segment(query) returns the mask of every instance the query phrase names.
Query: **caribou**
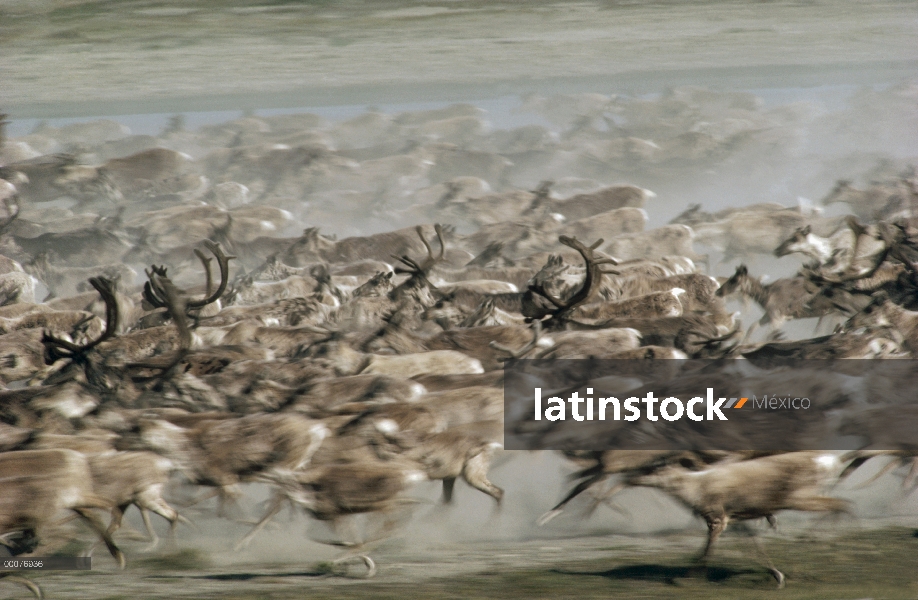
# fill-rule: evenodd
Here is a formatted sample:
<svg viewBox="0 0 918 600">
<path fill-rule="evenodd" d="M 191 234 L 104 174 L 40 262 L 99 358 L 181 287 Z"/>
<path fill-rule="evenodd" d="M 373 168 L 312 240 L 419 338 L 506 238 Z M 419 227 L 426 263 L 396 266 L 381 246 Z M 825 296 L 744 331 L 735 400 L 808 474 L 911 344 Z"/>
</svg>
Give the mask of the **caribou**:
<svg viewBox="0 0 918 600">
<path fill-rule="evenodd" d="M 842 310 L 852 311 L 851 307 L 845 307 L 844 303 L 834 298 L 836 292 L 830 288 L 822 288 L 806 277 L 783 278 L 769 284 L 765 284 L 749 275 L 745 265 L 740 265 L 732 276 L 720 286 L 716 293 L 717 297 L 723 297 L 736 293 L 752 298 L 764 309 L 765 313 L 760 320 L 752 324 L 746 333 L 745 339 L 749 339 L 759 326 L 778 329 L 786 320 L 817 317 L 821 319 Z"/>
<path fill-rule="evenodd" d="M 125 566 L 124 555 L 112 539 L 110 533 L 92 512 L 93 508 L 110 509 L 112 505 L 94 492 L 90 466 L 86 457 L 76 451 L 61 449 L 0 452 L 0 473 L 5 481 L 0 514 L 0 534 L 4 544 L 16 554 L 33 552 L 54 524 L 54 520 L 62 510 L 72 511 L 97 533 L 121 568 Z M 13 579 L 24 584 L 38 597 L 43 597 L 39 587 L 23 576 Z"/>
<path fill-rule="evenodd" d="M 838 513 L 850 513 L 850 508 L 846 501 L 825 495 L 825 491 L 842 473 L 845 465 L 836 454 L 820 452 L 794 452 L 737 461 L 725 461 L 707 465 L 691 459 L 665 460 L 662 466 L 653 466 L 645 473 L 640 472 L 626 477 L 627 485 L 653 487 L 669 493 L 706 522 L 708 529 L 708 539 L 700 558 L 703 565 L 709 559 L 715 543 L 731 521 L 740 521 L 764 518 L 774 527 L 774 513 L 785 510 Z M 785 586 L 785 575 L 776 568 L 762 551 L 769 571 L 777 582 L 779 590 Z"/>
</svg>

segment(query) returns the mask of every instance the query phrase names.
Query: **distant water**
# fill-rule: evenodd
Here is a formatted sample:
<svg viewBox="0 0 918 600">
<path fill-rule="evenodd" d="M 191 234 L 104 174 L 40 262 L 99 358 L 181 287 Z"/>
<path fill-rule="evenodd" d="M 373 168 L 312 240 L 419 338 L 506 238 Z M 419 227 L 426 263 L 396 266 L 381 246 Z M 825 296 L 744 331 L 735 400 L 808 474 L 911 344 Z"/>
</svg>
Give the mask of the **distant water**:
<svg viewBox="0 0 918 600">
<path fill-rule="evenodd" d="M 552 124 L 535 113 L 519 111 L 523 99 L 518 95 L 507 95 L 501 97 L 470 100 L 419 102 L 369 105 L 365 104 L 350 104 L 247 111 L 206 111 L 181 113 L 187 129 L 193 130 L 202 126 L 226 122 L 246 115 L 265 116 L 284 114 L 313 113 L 333 122 L 346 120 L 372 110 L 390 114 L 443 108 L 459 102 L 472 104 L 486 111 L 492 127 L 496 129 L 510 129 L 535 123 L 552 129 Z M 821 103 L 828 110 L 842 109 L 852 94 L 864 86 L 841 84 L 810 87 L 784 87 L 734 90 L 752 93 L 762 98 L 767 108 L 802 101 L 813 101 Z M 12 119 L 8 128 L 8 136 L 15 137 L 29 134 L 42 122 L 54 127 L 100 119 L 110 119 L 128 126 L 133 134 L 159 135 L 166 126 L 169 119 L 177 113 L 146 113 L 148 114 L 100 115 L 92 117 L 49 119 Z M 637 97 L 650 99 L 661 96 L 662 91 L 643 94 Z M 877 91 L 886 88 L 891 84 L 878 84 L 870 86 Z M 616 93 L 603 89 L 600 93 Z"/>
</svg>

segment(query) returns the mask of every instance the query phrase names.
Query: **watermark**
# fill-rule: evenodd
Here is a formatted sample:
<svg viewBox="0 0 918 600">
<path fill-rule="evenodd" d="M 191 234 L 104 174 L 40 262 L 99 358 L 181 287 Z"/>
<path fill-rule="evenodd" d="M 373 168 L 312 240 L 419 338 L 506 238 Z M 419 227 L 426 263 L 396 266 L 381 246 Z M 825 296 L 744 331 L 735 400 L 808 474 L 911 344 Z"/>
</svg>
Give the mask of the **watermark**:
<svg viewBox="0 0 918 600">
<path fill-rule="evenodd" d="M 888 360 L 805 361 L 771 360 L 764 364 L 746 360 L 629 360 L 513 360 L 505 366 L 505 449 L 606 450 L 610 449 L 663 450 L 850 450 L 862 448 L 893 449 L 918 443 L 918 361 Z M 889 436 L 887 422 L 895 422 L 897 434 Z M 910 428 L 901 426 L 910 419 L 915 421 Z"/>
<path fill-rule="evenodd" d="M 57 556 L 53 557 L 13 557 L 0 559 L 0 571 L 69 570 L 91 570 L 92 557 L 66 557 Z"/>
<path fill-rule="evenodd" d="M 676 421 L 685 417 L 693 421 L 730 420 L 722 410 L 747 408 L 748 397 L 737 398 L 715 397 L 713 388 L 707 388 L 706 397 L 695 396 L 686 402 L 677 397 L 656 398 L 652 391 L 642 398 L 632 396 L 622 401 L 613 396 L 594 398 L 594 388 L 586 387 L 586 397 L 581 397 L 576 390 L 566 400 L 556 396 L 547 399 L 544 411 L 544 419 L 550 421 L 566 420 L 568 415 L 575 421 L 611 420 L 632 422 L 640 419 L 642 415 L 640 404 L 644 403 L 644 419 L 655 422 L 661 418 L 668 421 Z M 808 410 L 811 406 L 811 399 L 804 397 L 782 397 L 765 395 L 760 399 L 753 394 L 749 408 L 777 410 L 781 409 Z M 534 421 L 543 420 L 543 410 L 542 388 L 536 387 L 534 391 Z M 659 411 L 655 410 L 659 401 Z M 626 414 L 622 418 L 623 408 Z M 570 405 L 569 413 L 566 404 Z"/>
</svg>

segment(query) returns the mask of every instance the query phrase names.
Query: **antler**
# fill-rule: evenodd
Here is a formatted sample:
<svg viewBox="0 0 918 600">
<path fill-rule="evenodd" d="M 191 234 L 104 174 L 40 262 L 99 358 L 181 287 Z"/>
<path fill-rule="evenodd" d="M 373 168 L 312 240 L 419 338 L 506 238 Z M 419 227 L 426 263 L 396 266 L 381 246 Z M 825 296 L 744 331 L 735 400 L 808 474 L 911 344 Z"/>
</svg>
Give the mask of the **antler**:
<svg viewBox="0 0 918 600">
<path fill-rule="evenodd" d="M 431 291 L 436 292 L 436 288 L 427 280 L 427 274 L 434 265 L 443 260 L 445 249 L 445 243 L 443 239 L 443 227 L 439 224 L 434 225 L 435 230 L 441 247 L 439 253 L 435 257 L 430 244 L 425 237 L 421 226 L 417 226 L 416 230 L 427 251 L 427 257 L 420 263 L 405 255 L 399 257 L 394 255 L 392 256 L 405 265 L 409 268 L 395 268 L 395 274 L 408 274 L 412 277 L 390 292 L 390 298 L 399 298 L 406 290 L 413 289 L 419 285 L 428 287 Z"/>
<path fill-rule="evenodd" d="M 204 268 L 206 277 L 205 292 L 205 296 L 209 296 L 213 290 L 213 282 L 211 266 L 212 258 L 208 258 L 198 249 L 194 249 L 194 252 L 201 262 Z"/>
<path fill-rule="evenodd" d="M 220 270 L 221 282 L 217 289 L 213 294 L 207 295 L 204 299 L 196 301 L 187 301 L 187 308 L 200 308 L 212 303 L 219 299 L 226 289 L 229 279 L 229 261 L 236 258 L 235 256 L 225 255 L 220 245 L 210 240 L 204 240 L 205 247 L 212 253 L 217 260 Z M 204 268 L 209 271 L 207 264 Z"/>
<path fill-rule="evenodd" d="M 550 320 L 559 321 L 567 320 L 570 314 L 576 307 L 585 302 L 595 293 L 596 284 L 601 280 L 603 272 L 599 267 L 605 264 L 617 264 L 616 260 L 609 258 L 596 258 L 593 253 L 605 241 L 601 238 L 588 247 L 574 237 L 562 236 L 558 240 L 563 244 L 578 251 L 586 263 L 586 272 L 584 280 L 580 288 L 565 302 L 555 298 L 540 285 L 533 284 L 528 287 L 529 291 L 543 297 L 555 306 L 555 310 L 549 312 Z"/>
<path fill-rule="evenodd" d="M 154 308 L 161 308 L 166 306 L 165 300 L 163 299 L 161 290 L 156 290 L 153 283 L 157 277 L 167 277 L 167 270 L 165 266 L 160 266 L 152 265 L 149 270 L 145 269 L 148 280 L 144 285 L 142 294 L 145 301 Z"/>
<path fill-rule="evenodd" d="M 166 382 L 174 375 L 191 349 L 193 339 L 191 329 L 188 324 L 187 314 L 189 302 L 186 297 L 167 276 L 154 272 L 149 283 L 156 289 L 169 313 L 178 332 L 178 338 L 179 346 L 175 352 L 156 357 L 150 360 L 126 365 L 133 368 L 160 369 L 160 373 L 148 389 L 156 391 L 161 391 Z"/>
<path fill-rule="evenodd" d="M 190 348 L 192 339 L 192 334 L 187 322 L 186 313 L 187 308 L 190 303 L 172 282 L 168 277 L 162 276 L 154 275 L 154 286 L 162 292 L 166 307 L 179 333 L 179 348 L 181 352 Z"/>
<path fill-rule="evenodd" d="M 882 265 L 893 250 L 897 248 L 900 242 L 899 231 L 892 231 L 883 227 L 879 227 L 879 234 L 886 246 L 884 250 L 875 258 L 873 266 L 865 272 L 855 272 L 855 262 L 859 254 L 862 236 L 868 233 L 868 229 L 853 216 L 849 215 L 845 220 L 846 225 L 854 235 L 854 243 L 848 263 L 839 276 L 833 276 L 820 272 L 818 262 L 811 265 L 804 265 L 799 272 L 814 282 L 820 282 L 837 285 L 871 277 Z"/>
<path fill-rule="evenodd" d="M 220 269 L 221 281 L 216 291 L 212 291 L 213 278 L 210 264 L 213 259 L 206 258 L 200 250 L 195 249 L 195 254 L 201 261 L 206 274 L 206 286 L 205 297 L 200 300 L 186 300 L 185 305 L 186 310 L 201 308 L 219 299 L 226 290 L 229 280 L 229 260 L 237 258 L 225 254 L 219 244 L 215 243 L 210 240 L 205 240 L 204 245 L 213 254 L 217 261 Z M 150 270 L 145 270 L 148 280 L 144 285 L 143 294 L 144 300 L 155 308 L 167 307 L 165 291 L 161 286 L 163 280 L 168 281 L 167 271 L 165 267 L 152 265 Z"/>
<path fill-rule="evenodd" d="M 396 269 L 396 273 L 417 273 L 426 274 L 434 265 L 443 260 L 445 249 L 445 244 L 443 238 L 443 230 L 441 224 L 435 224 L 434 227 L 439 243 L 441 247 L 438 256 L 434 256 L 432 248 L 430 244 L 423 233 L 423 229 L 420 225 L 416 227 L 416 231 L 427 251 L 427 257 L 422 264 L 415 261 L 407 256 L 397 257 L 393 257 L 409 267 L 412 271 L 407 271 L 403 269 Z"/>
<path fill-rule="evenodd" d="M 62 358 L 70 358 L 75 359 L 84 355 L 90 350 L 102 342 L 114 336 L 119 324 L 119 314 L 115 292 L 114 284 L 110 279 L 101 276 L 89 278 L 89 282 L 97 291 L 105 302 L 106 308 L 106 324 L 105 329 L 101 336 L 95 340 L 81 346 L 55 336 L 47 330 L 43 335 L 41 342 L 46 347 L 53 362 Z"/>
</svg>

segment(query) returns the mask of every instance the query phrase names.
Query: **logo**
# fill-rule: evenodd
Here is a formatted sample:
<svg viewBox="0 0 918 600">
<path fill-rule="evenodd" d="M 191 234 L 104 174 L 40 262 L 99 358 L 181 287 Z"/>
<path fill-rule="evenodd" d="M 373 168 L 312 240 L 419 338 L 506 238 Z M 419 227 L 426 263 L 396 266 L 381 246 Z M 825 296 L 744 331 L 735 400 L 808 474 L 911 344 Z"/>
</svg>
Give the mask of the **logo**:
<svg viewBox="0 0 918 600">
<path fill-rule="evenodd" d="M 870 443 L 884 443 L 891 423 L 900 426 L 902 406 L 918 408 L 913 391 L 918 388 L 918 361 L 862 360 L 769 360 L 758 363 L 747 360 L 668 360 L 543 359 L 505 364 L 504 393 L 504 448 L 510 450 L 545 449 L 571 451 L 706 449 L 724 451 L 747 450 L 854 450 Z M 880 416 L 874 429 L 867 428 L 862 421 L 866 404 Z M 904 426 L 896 431 L 918 431 Z"/>
<path fill-rule="evenodd" d="M 567 404 L 569 404 L 571 418 L 576 421 L 612 420 L 636 421 L 640 419 L 642 411 L 640 403 L 644 404 L 644 415 L 648 421 L 658 421 L 660 417 L 667 421 L 676 421 L 685 417 L 694 421 L 715 420 L 729 420 L 721 409 L 742 409 L 749 399 L 746 397 L 729 399 L 722 397 L 715 400 L 713 388 L 707 388 L 706 398 L 695 396 L 686 403 L 675 397 L 668 397 L 664 399 L 655 398 L 653 392 L 649 392 L 644 398 L 630 397 L 621 402 L 617 397 L 593 398 L 593 388 L 587 388 L 585 397 L 580 397 L 576 390 L 566 401 L 559 397 L 549 397 L 543 410 L 542 389 L 537 386 L 534 393 L 534 420 L 562 421 L 567 420 Z M 695 410 L 702 404 L 705 410 L 700 414 Z M 659 413 L 655 412 L 659 401 Z M 627 413 L 622 417 L 623 410 Z"/>
</svg>

